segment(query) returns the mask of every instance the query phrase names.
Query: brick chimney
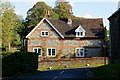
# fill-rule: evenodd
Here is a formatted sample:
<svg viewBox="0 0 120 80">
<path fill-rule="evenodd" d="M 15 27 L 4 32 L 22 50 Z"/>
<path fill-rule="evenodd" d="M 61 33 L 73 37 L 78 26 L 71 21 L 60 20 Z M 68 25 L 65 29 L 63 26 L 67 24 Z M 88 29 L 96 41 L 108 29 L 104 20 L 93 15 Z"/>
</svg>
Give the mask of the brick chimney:
<svg viewBox="0 0 120 80">
<path fill-rule="evenodd" d="M 49 18 L 50 14 L 50 11 L 46 10 L 45 13 L 45 18 Z"/>
</svg>

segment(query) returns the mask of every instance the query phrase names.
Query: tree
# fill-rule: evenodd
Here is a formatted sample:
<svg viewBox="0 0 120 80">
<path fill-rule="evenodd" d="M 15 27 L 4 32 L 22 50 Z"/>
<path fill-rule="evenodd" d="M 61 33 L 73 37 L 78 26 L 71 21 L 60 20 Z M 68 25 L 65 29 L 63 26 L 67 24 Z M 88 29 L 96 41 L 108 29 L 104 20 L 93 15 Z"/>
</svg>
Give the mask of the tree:
<svg viewBox="0 0 120 80">
<path fill-rule="evenodd" d="M 2 4 L 3 6 L 2 1 L 0 1 L 0 48 L 2 48 L 2 27 L 1 24 L 2 26 L 1 20 L 2 22 L 2 10 L 3 12 L 2 6 Z"/>
<path fill-rule="evenodd" d="M 109 50 L 110 46 L 109 39 L 108 34 L 109 36 L 109 32 L 106 27 L 105 25 L 104 30 L 104 42 L 105 40 L 104 45 L 104 54 L 105 58 L 107 56 L 109 56 Z"/>
<path fill-rule="evenodd" d="M 108 34 L 109 34 L 107 29 L 105 25 L 104 30 L 104 39 L 107 43 L 109 41 Z"/>
<path fill-rule="evenodd" d="M 56 3 L 56 5 L 54 9 L 53 9 L 55 13 L 57 13 L 58 14 L 60 19 L 67 19 L 68 17 L 75 18 L 79 18 L 75 16 L 74 16 L 72 11 L 72 7 L 69 2 L 68 2 L 65 0 L 57 0 Z"/>
<path fill-rule="evenodd" d="M 50 16 L 48 17 L 53 18 L 58 18 L 58 15 L 54 12 L 53 11 L 51 7 L 49 6 L 44 2 L 37 2 L 32 8 L 28 10 L 26 20 L 26 26 L 36 26 L 36 23 L 37 25 L 39 21 L 45 16 L 45 12 L 48 11 L 50 11 Z"/>
<path fill-rule="evenodd" d="M 14 13 L 14 8 L 11 4 L 10 2 L 5 2 L 5 4 L 4 2 L 2 6 L 3 12 L 3 13 L 1 17 L 3 19 L 1 21 L 2 25 L 1 23 L 2 27 L 2 46 L 3 48 L 7 48 L 8 47 L 9 52 L 10 50 L 11 45 L 15 40 L 19 40 L 19 36 L 16 31 L 16 26 L 17 28 L 16 24 L 17 25 L 18 16 Z"/>
</svg>

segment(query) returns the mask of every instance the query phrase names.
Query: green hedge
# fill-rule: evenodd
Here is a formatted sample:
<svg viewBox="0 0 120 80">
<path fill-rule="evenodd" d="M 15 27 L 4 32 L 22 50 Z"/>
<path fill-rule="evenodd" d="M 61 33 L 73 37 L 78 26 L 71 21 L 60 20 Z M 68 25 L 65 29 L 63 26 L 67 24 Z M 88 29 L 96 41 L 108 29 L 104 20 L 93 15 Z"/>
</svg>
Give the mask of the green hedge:
<svg viewBox="0 0 120 80">
<path fill-rule="evenodd" d="M 16 75 L 14 74 L 28 73 L 37 71 L 38 65 L 38 54 L 37 53 L 25 52 L 3 52 L 2 55 L 2 73 L 3 77 L 12 76 Z"/>
</svg>

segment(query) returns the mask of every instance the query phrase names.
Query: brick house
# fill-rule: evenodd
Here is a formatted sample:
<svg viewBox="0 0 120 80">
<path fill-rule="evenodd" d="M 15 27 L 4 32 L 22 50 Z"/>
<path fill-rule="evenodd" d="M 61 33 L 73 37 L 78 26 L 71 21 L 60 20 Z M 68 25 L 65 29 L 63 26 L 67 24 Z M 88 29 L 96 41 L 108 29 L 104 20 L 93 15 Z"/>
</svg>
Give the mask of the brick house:
<svg viewBox="0 0 120 80">
<path fill-rule="evenodd" d="M 111 64 L 116 63 L 120 63 L 120 2 L 119 0 L 118 10 L 113 13 L 108 19 L 110 23 L 110 44 L 111 44 L 110 48 L 111 46 L 110 51 L 111 51 L 110 54 L 110 63 L 113 63 Z"/>
<path fill-rule="evenodd" d="M 45 56 L 50 57 L 55 57 L 60 54 L 62 56 L 68 55 L 70 57 L 102 57 L 103 55 L 103 50 L 102 43 L 104 39 L 104 33 L 103 29 L 104 29 L 103 25 L 103 21 L 102 18 L 90 19 L 69 19 L 55 19 L 43 18 L 37 25 L 37 26 L 30 28 L 30 32 L 26 37 L 25 41 L 27 46 L 27 51 L 32 52 L 37 52 L 39 55 L 39 57 Z"/>
</svg>

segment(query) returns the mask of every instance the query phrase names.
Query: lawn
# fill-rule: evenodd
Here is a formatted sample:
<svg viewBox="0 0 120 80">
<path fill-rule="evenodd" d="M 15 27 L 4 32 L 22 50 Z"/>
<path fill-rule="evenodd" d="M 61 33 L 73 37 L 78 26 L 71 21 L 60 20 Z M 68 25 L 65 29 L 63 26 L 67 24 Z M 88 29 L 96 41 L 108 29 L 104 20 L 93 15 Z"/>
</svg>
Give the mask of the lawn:
<svg viewBox="0 0 120 80">
<path fill-rule="evenodd" d="M 93 72 L 94 76 L 94 80 L 120 80 L 120 64 L 107 64 L 109 65 L 99 67 L 91 70 Z"/>
<path fill-rule="evenodd" d="M 63 69 L 74 68 L 87 67 L 96 67 L 94 66 L 98 67 L 96 66 L 102 66 L 104 64 L 99 64 L 97 65 L 88 65 L 90 66 L 86 65 L 74 65 L 64 66 L 60 66 L 50 67 L 52 68 L 48 67 L 42 67 L 38 68 L 38 71 L 51 70 Z"/>
</svg>

